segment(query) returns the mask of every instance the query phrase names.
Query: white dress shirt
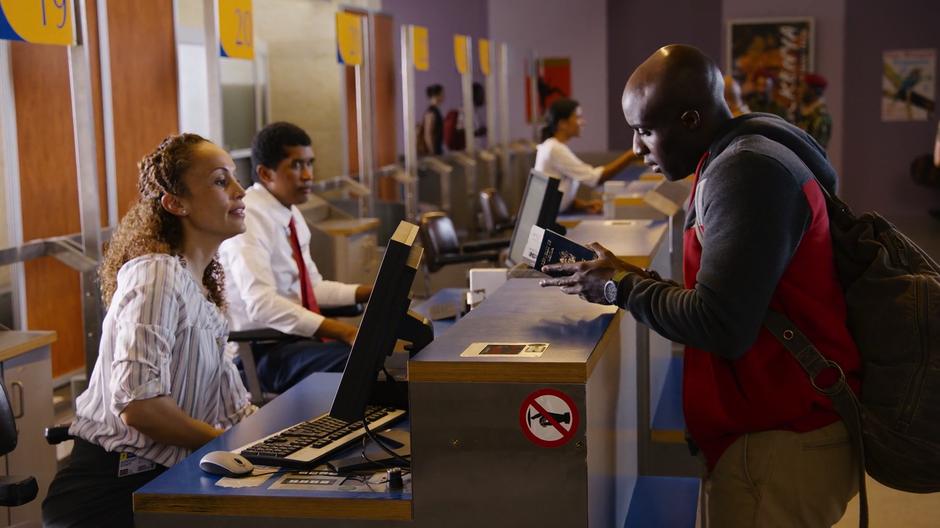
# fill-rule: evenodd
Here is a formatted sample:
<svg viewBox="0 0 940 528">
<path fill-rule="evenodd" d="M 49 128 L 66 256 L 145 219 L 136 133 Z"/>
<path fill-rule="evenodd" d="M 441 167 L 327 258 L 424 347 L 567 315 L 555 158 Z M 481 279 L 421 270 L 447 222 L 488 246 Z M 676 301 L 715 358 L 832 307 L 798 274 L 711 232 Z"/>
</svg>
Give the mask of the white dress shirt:
<svg viewBox="0 0 940 528">
<path fill-rule="evenodd" d="M 593 167 L 580 160 L 570 149 L 566 144 L 552 137 L 537 146 L 535 169 L 549 176 L 561 179 L 559 189 L 563 194 L 559 212 L 565 212 L 570 208 L 577 194 L 581 182 L 592 187 L 596 186 L 603 172 L 603 167 Z"/>
<path fill-rule="evenodd" d="M 261 183 L 256 183 L 247 190 L 244 200 L 246 232 L 227 240 L 220 246 L 219 255 L 226 274 L 226 295 L 230 320 L 235 331 L 265 328 L 271 328 L 285 333 L 310 337 L 317 331 L 325 317 L 303 308 L 299 271 L 291 248 L 289 227 L 290 219 L 294 219 L 298 240 L 319 307 L 346 306 L 354 304 L 357 286 L 323 279 L 311 257 L 309 250 L 311 234 L 301 213 L 295 206 L 285 207 Z"/>
<path fill-rule="evenodd" d="M 117 276 L 117 286 L 104 321 L 98 357 L 87 390 L 76 399 L 76 418 L 70 428 L 70 433 L 102 447 L 109 452 L 128 452 L 169 468 L 191 452 L 183 447 L 160 444 L 124 423 L 119 415 L 130 402 L 168 395 L 188 416 L 215 426 L 230 427 L 255 410 L 234 364 L 224 352 L 228 329 L 227 321 L 216 305 L 208 300 L 197 283 L 178 257 L 165 254 L 149 254 L 130 260 L 122 266 Z"/>
</svg>

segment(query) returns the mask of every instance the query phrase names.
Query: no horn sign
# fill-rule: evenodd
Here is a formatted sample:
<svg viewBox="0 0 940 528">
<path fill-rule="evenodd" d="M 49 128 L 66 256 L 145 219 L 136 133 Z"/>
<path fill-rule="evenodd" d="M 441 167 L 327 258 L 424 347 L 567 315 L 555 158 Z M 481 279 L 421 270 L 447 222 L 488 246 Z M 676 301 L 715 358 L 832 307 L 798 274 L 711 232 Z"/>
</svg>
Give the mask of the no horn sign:
<svg viewBox="0 0 940 528">
<path fill-rule="evenodd" d="M 577 430 L 580 418 L 577 408 L 572 399 L 566 394 L 555 389 L 546 388 L 534 392 L 523 400 L 520 410 L 520 423 L 522 431 L 528 439 L 537 445 L 544 447 L 559 447 L 569 442 L 574 436 Z"/>
</svg>

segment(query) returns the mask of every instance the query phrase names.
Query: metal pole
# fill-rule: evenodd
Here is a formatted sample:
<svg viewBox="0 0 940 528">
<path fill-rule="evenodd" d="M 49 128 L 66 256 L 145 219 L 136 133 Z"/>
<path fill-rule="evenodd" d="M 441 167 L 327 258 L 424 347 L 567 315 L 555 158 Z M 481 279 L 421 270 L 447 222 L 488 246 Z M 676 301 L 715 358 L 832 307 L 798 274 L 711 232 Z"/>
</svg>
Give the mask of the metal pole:
<svg viewBox="0 0 940 528">
<path fill-rule="evenodd" d="M 360 183 L 370 190 L 369 197 L 360 197 L 360 217 L 371 216 L 374 209 L 374 199 L 377 190 L 374 179 L 373 132 L 372 121 L 374 117 L 372 109 L 372 79 L 371 18 L 363 15 L 360 19 L 362 26 L 362 59 L 361 64 L 355 66 L 355 81 L 357 104 L 357 130 Z"/>
<path fill-rule="evenodd" d="M 489 73 L 485 80 L 487 143 L 487 147 L 491 149 L 499 143 L 497 132 L 497 124 L 496 122 L 498 95 L 496 91 L 498 63 L 497 60 L 497 46 L 491 40 L 488 50 L 488 61 L 490 68 Z M 490 183 L 495 185 L 495 181 Z"/>
<path fill-rule="evenodd" d="M 532 132 L 532 140 L 537 143 L 539 142 L 539 133 L 540 123 L 538 91 L 539 70 L 535 51 L 530 51 L 528 63 L 528 67 L 530 79 L 530 114 L 532 118 L 531 122 Z"/>
<path fill-rule="evenodd" d="M 107 0 L 97 0 L 97 20 L 99 48 L 100 79 L 102 106 L 102 116 L 104 136 L 104 151 L 106 183 L 106 191 L 108 211 L 108 226 L 116 226 L 119 220 L 116 165 L 113 100 L 111 76 L 108 12 Z"/>
<path fill-rule="evenodd" d="M 7 41 L 0 41 L 0 149 L 2 149 L 3 173 L 6 188 L 5 205 L 9 246 L 23 246 L 23 228 L 22 223 L 17 129 L 15 100 L 10 49 L 12 45 Z M 12 294 L 13 298 L 13 324 L 15 329 L 25 330 L 28 325 L 25 292 L 25 277 L 24 266 L 21 262 L 11 265 Z"/>
<path fill-rule="evenodd" d="M 473 69 L 473 51 L 472 38 L 468 35 L 465 40 L 467 68 L 466 72 L 461 75 L 462 97 L 463 106 L 465 139 L 466 145 L 466 153 L 472 158 L 475 151 L 475 138 L 474 134 L 475 130 L 474 121 L 474 109 L 472 95 Z"/>
<path fill-rule="evenodd" d="M 405 172 L 407 176 L 407 182 L 405 186 L 405 209 L 406 219 L 417 220 L 418 203 L 417 190 L 417 141 L 422 139 L 416 137 L 414 93 L 413 36 L 413 26 L 403 25 L 401 29 L 401 61 L 403 140 L 405 163 Z"/>
<path fill-rule="evenodd" d="M 507 44 L 503 43 L 499 45 L 499 60 L 497 70 L 499 77 L 498 81 L 499 89 L 499 140 L 502 146 L 501 152 L 502 178 L 500 184 L 500 190 L 506 195 L 507 184 L 511 182 L 510 138 L 509 91 L 509 53 Z M 516 203 L 510 206 L 515 209 Z"/>
<path fill-rule="evenodd" d="M 91 77 L 86 0 L 79 0 L 74 4 L 78 35 L 78 44 L 69 48 L 68 52 L 73 125 L 76 154 L 80 214 L 82 234 L 82 248 L 85 256 L 96 262 L 101 261 L 101 229 L 96 142 Z M 89 377 L 96 361 L 103 317 L 96 273 L 94 269 L 81 272 L 81 281 L 86 367 L 86 373 Z"/>
<path fill-rule="evenodd" d="M 209 140 L 224 148 L 224 142 L 222 111 L 220 60 L 220 42 L 218 24 L 218 0 L 203 0 L 204 10 L 204 21 L 207 79 L 208 94 Z"/>
</svg>

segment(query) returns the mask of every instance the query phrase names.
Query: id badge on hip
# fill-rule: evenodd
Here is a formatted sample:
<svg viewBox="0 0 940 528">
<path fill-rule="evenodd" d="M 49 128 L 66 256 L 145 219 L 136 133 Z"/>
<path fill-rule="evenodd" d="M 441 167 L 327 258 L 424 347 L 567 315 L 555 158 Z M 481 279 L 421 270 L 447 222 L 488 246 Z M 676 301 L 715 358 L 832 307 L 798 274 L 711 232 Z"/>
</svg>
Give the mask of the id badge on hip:
<svg viewBox="0 0 940 528">
<path fill-rule="evenodd" d="M 152 470 L 156 467 L 155 463 L 131 453 L 120 453 L 118 472 L 118 477 L 130 476 Z"/>
</svg>

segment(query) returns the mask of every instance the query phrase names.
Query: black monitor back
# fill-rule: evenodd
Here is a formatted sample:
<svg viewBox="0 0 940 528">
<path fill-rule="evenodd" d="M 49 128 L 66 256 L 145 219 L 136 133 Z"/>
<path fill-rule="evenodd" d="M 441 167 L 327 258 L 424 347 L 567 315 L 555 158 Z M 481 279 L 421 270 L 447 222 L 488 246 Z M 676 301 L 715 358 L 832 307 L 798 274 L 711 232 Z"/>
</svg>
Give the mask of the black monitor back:
<svg viewBox="0 0 940 528">
<path fill-rule="evenodd" d="M 418 226 L 402 221 L 390 239 L 376 278 L 371 295 L 334 399 L 330 416 L 347 421 L 362 420 L 365 407 L 369 401 L 378 371 L 382 369 L 386 356 L 392 353 L 397 339 L 400 322 L 406 316 L 409 303 L 408 296 L 422 253 L 422 247 L 415 245 L 419 230 Z"/>
</svg>

